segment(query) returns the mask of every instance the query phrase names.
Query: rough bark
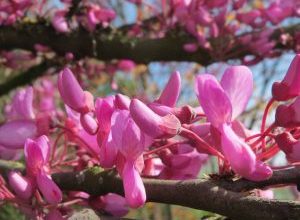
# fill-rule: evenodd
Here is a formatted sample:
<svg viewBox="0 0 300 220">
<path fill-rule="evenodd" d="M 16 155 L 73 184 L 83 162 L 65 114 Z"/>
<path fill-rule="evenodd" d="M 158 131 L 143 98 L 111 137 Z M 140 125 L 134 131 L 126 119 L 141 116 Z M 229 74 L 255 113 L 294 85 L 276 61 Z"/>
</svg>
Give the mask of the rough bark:
<svg viewBox="0 0 300 220">
<path fill-rule="evenodd" d="M 166 35 L 165 37 L 157 39 L 127 37 L 122 28 L 120 28 L 122 31 L 110 29 L 99 29 L 92 33 L 81 28 L 68 34 L 59 34 L 50 26 L 45 23 L 26 24 L 26 23 L 13 26 L 4 26 L 0 27 L 0 49 L 9 50 L 19 48 L 34 51 L 34 45 L 38 43 L 49 46 L 59 55 L 64 55 L 68 52 L 72 52 L 76 58 L 93 57 L 103 60 L 124 59 L 130 59 L 138 63 L 148 63 L 154 61 L 188 61 L 197 62 L 205 66 L 217 61 L 224 61 L 232 59 L 238 59 L 244 56 L 253 54 L 253 51 L 250 51 L 235 41 L 238 36 L 233 37 L 224 36 L 210 40 L 213 46 L 212 53 L 205 49 L 200 49 L 194 53 L 188 53 L 183 50 L 183 45 L 189 42 L 193 42 L 195 39 L 183 31 L 175 30 Z M 300 30 L 300 23 L 292 26 L 276 29 L 269 39 L 276 41 L 276 48 L 283 50 L 292 48 L 290 44 L 286 45 L 281 44 L 279 38 L 281 33 L 288 33 L 293 35 Z M 232 48 L 224 53 L 222 47 L 226 47 L 233 42 Z M 257 33 L 248 33 L 252 35 Z"/>
<path fill-rule="evenodd" d="M 205 180 L 203 179 L 180 181 L 149 179 L 143 179 L 146 190 L 148 202 L 155 202 L 179 205 L 213 212 L 235 219 L 242 219 L 246 220 L 261 219 L 281 220 L 286 219 L 299 219 L 300 215 L 300 203 L 295 201 L 289 201 L 269 200 L 256 197 L 250 194 L 249 191 L 256 188 L 263 188 L 273 186 L 279 184 L 298 184 L 300 179 L 300 170 L 296 168 L 288 170 L 275 172 L 271 179 L 259 182 L 253 182 L 243 179 L 235 181 L 221 179 L 215 180 L 209 179 Z M 112 171 L 101 171 L 95 168 L 81 172 L 75 173 L 52 174 L 52 176 L 56 183 L 64 190 L 72 190 L 85 191 L 92 195 L 103 195 L 109 192 L 117 193 L 123 196 L 123 184 L 121 179 Z"/>
</svg>

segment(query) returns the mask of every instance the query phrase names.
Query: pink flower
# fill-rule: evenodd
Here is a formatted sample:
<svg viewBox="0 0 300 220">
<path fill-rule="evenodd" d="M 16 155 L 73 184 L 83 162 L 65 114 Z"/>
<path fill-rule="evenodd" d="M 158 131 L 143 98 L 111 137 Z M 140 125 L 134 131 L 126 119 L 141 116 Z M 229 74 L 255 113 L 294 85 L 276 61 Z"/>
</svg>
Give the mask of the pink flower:
<svg viewBox="0 0 300 220">
<path fill-rule="evenodd" d="M 164 150 L 159 152 L 159 156 L 164 165 L 165 165 L 159 176 L 160 178 L 165 179 L 177 179 L 182 180 L 187 179 L 196 178 L 202 166 L 206 161 L 208 157 L 206 154 L 199 154 L 196 149 L 186 144 L 180 144 L 179 146 L 173 147 L 169 150 Z"/>
<path fill-rule="evenodd" d="M 129 110 L 130 103 L 131 101 L 129 97 L 121 94 L 116 94 L 115 97 L 114 103 L 116 107 L 117 108 L 121 110 Z"/>
<path fill-rule="evenodd" d="M 13 120 L 15 121 L 10 121 L 4 124 L 0 127 L 0 144 L 4 147 L 15 149 L 23 148 L 25 142 L 27 138 L 32 138 L 36 137 L 38 133 L 37 131 L 37 127 L 35 122 L 28 120 Z"/>
<path fill-rule="evenodd" d="M 114 97 L 110 96 L 103 99 L 99 98 L 97 98 L 96 103 L 96 116 L 99 122 L 99 126 L 97 134 L 98 145 L 100 146 L 100 165 L 106 168 L 111 168 L 115 163 L 116 158 L 117 154 L 117 149 L 112 138 L 111 129 L 112 121 L 112 117 L 115 109 L 114 102 Z"/>
<path fill-rule="evenodd" d="M 134 62 L 132 60 L 128 60 L 125 59 L 121 60 L 118 62 L 118 68 L 123 71 L 128 72 L 132 71 L 135 67 L 136 66 Z"/>
<path fill-rule="evenodd" d="M 121 217 L 126 215 L 129 211 L 126 201 L 122 196 L 112 193 L 108 193 L 107 195 L 103 196 L 101 196 L 101 202 L 103 205 L 104 206 L 103 209 L 108 212 L 114 216 Z"/>
<path fill-rule="evenodd" d="M 288 106 L 284 105 L 281 105 L 277 107 L 275 115 L 275 122 L 277 126 L 286 127 L 284 128 L 292 127 L 296 126 L 296 127 L 300 125 L 300 97 L 298 97 L 293 103 Z"/>
<path fill-rule="evenodd" d="M 135 208 L 137 208 L 145 204 L 146 200 L 146 194 L 144 186 L 141 178 L 132 161 L 129 161 L 125 163 L 125 164 L 122 175 L 125 194 L 125 196 L 126 200 L 130 207 Z"/>
<path fill-rule="evenodd" d="M 218 81 L 211 75 L 206 74 L 197 76 L 196 91 L 199 101 L 206 115 L 208 120 L 214 128 L 218 130 L 221 136 L 221 146 L 223 154 L 230 164 L 233 170 L 238 174 L 246 178 L 254 181 L 258 181 L 269 178 L 272 173 L 271 169 L 259 161 L 256 161 L 256 156 L 250 147 L 232 130 L 231 123 L 244 110 L 253 90 L 252 72 L 246 66 L 234 66 L 226 69 L 219 85 Z"/>
<path fill-rule="evenodd" d="M 26 200 L 30 198 L 32 196 L 33 192 L 33 187 L 32 183 L 29 178 L 25 177 L 23 177 L 20 173 L 12 171 L 11 171 L 8 176 L 9 184 L 12 188 L 19 198 Z"/>
<path fill-rule="evenodd" d="M 81 114 L 80 119 L 81 124 L 82 126 L 85 130 L 86 131 L 90 134 L 93 135 L 97 133 L 98 128 L 98 124 L 96 120 L 89 114 Z"/>
<path fill-rule="evenodd" d="M 69 107 L 78 112 L 82 114 L 85 114 L 89 112 L 94 109 L 94 103 L 92 94 L 86 91 L 83 91 L 75 77 L 69 68 L 65 68 L 64 70 L 60 72 L 58 79 L 58 88 L 61 96 L 63 100 Z"/>
<path fill-rule="evenodd" d="M 15 95 L 13 98 L 11 105 L 7 106 L 6 109 L 6 113 L 10 120 L 11 119 L 26 119 L 30 120 L 35 118 L 35 115 L 33 109 L 33 88 L 31 87 L 27 87 L 29 88 L 19 90 Z"/>
<path fill-rule="evenodd" d="M 300 141 L 294 138 L 292 134 L 288 132 L 284 132 L 276 136 L 275 139 L 278 146 L 286 155 L 287 160 L 291 162 L 299 162 L 300 160 Z"/>
<path fill-rule="evenodd" d="M 56 31 L 60 32 L 61 33 L 66 33 L 70 32 L 70 29 L 65 17 L 65 16 L 67 12 L 64 10 L 57 10 L 52 18 L 51 22 Z"/>
<path fill-rule="evenodd" d="M 138 170 L 137 163 L 145 148 L 146 144 L 146 138 L 144 134 L 131 118 L 128 110 L 117 110 L 113 113 L 112 118 L 111 135 L 114 146 L 110 147 L 116 148 L 123 157 L 125 161 L 124 162 L 118 161 L 117 166 L 121 176 L 122 176 L 125 195 L 126 200 L 130 207 L 136 208 L 141 206 L 145 204 L 146 199 L 146 195 L 144 186 Z"/>
<path fill-rule="evenodd" d="M 272 94 L 274 99 L 278 101 L 285 101 L 300 95 L 300 54 L 297 54 L 294 58 L 290 65 L 288 70 L 284 78 L 281 82 L 275 82 L 272 87 Z"/>
<path fill-rule="evenodd" d="M 52 204 L 56 204 L 62 201 L 62 193 L 56 184 L 51 178 L 51 176 L 47 173 L 48 169 L 49 156 L 50 152 L 49 139 L 45 136 L 41 136 L 35 140 L 27 139 L 24 150 L 26 165 L 26 173 L 29 179 L 30 177 L 34 183 L 40 191 L 48 203 Z"/>
<path fill-rule="evenodd" d="M 181 81 L 180 74 L 177 70 L 176 72 L 172 73 L 167 84 L 166 85 L 160 96 L 155 102 L 156 102 L 169 107 L 173 107 L 175 106 L 177 101 L 180 94 L 181 86 Z"/>
<path fill-rule="evenodd" d="M 97 25 L 101 23 L 103 26 L 107 26 L 110 21 L 114 19 L 116 15 L 114 11 L 110 9 L 106 9 L 102 8 L 97 5 L 96 5 L 93 4 L 88 7 L 87 16 L 86 14 L 87 22 L 87 28 L 91 31 L 93 31 L 96 27 Z"/>
<path fill-rule="evenodd" d="M 18 160 L 20 159 L 22 154 L 20 150 L 15 149 L 11 149 L 4 147 L 0 145 L 0 158 L 6 160 Z"/>
<path fill-rule="evenodd" d="M 146 105 L 142 102 L 136 99 L 131 100 L 130 108 L 130 112 L 131 116 L 135 122 L 140 128 L 140 129 L 148 135 L 154 138 L 171 137 L 177 135 L 180 129 L 181 125 L 180 121 L 177 118 L 177 117 L 171 114 L 165 115 L 167 116 L 162 117 L 158 115 L 154 112 Z"/>
<path fill-rule="evenodd" d="M 275 2 L 269 6 L 270 7 L 265 10 L 264 9 L 265 16 L 275 25 L 279 23 L 285 19 L 293 14 L 293 7 L 286 6 L 285 8 L 283 4 L 279 4 Z"/>
<path fill-rule="evenodd" d="M 254 10 L 248 12 L 240 13 L 237 14 L 237 18 L 239 21 L 252 26 L 255 25 L 256 19 L 260 17 L 261 16 L 261 12 L 258 10 L 254 9 Z"/>
</svg>

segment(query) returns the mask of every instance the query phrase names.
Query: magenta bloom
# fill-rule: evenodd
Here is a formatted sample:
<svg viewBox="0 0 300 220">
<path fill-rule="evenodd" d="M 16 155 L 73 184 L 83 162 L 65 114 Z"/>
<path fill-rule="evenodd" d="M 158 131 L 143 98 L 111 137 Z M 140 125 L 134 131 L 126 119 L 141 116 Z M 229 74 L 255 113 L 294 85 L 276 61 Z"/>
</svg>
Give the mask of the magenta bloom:
<svg viewBox="0 0 300 220">
<path fill-rule="evenodd" d="M 64 70 L 60 72 L 58 79 L 58 88 L 61 96 L 65 104 L 67 105 L 74 110 L 82 114 L 85 114 L 89 112 L 94 109 L 94 103 L 92 94 L 86 91 L 83 91 L 78 82 L 73 74 L 70 69 L 66 68 Z"/>
<path fill-rule="evenodd" d="M 52 18 L 51 22 L 56 31 L 62 33 L 66 33 L 70 32 L 70 29 L 66 19 L 65 16 L 67 12 L 68 11 L 62 10 L 57 10 Z"/>
<path fill-rule="evenodd" d="M 35 115 L 33 109 L 33 88 L 31 87 L 27 87 L 29 88 L 19 90 L 14 96 L 11 104 L 6 106 L 6 114 L 9 119 L 24 119 L 31 120 L 35 118 Z"/>
<path fill-rule="evenodd" d="M 300 54 L 297 54 L 290 65 L 288 70 L 284 78 L 281 82 L 275 82 L 272 87 L 272 94 L 274 99 L 278 101 L 285 101 L 300 95 Z"/>
<path fill-rule="evenodd" d="M 15 149 L 20 149 L 24 147 L 24 144 L 27 138 L 32 138 L 36 137 L 37 133 L 37 127 L 35 122 L 28 120 L 16 120 L 14 121 L 10 121 L 4 124 L 0 127 L 0 144 L 4 147 Z"/>
<path fill-rule="evenodd" d="M 181 124 L 177 117 L 171 114 L 165 115 L 167 116 L 162 117 L 158 115 L 154 112 L 146 105 L 142 102 L 137 99 L 133 99 L 131 102 L 130 107 L 130 112 L 131 116 L 135 122 L 140 128 L 140 129 L 148 135 L 154 138 L 169 137 L 171 137 L 177 135 L 181 126 Z"/>
<path fill-rule="evenodd" d="M 121 60 L 118 62 L 118 68 L 123 71 L 128 72 L 134 69 L 136 65 L 132 60 L 128 60 L 125 59 Z"/>
<path fill-rule="evenodd" d="M 256 156 L 252 150 L 232 129 L 231 124 L 242 112 L 245 108 L 248 101 L 252 93 L 253 87 L 252 73 L 246 66 L 234 66 L 226 69 L 220 84 L 218 82 L 214 76 L 206 74 L 197 76 L 196 91 L 200 103 L 206 115 L 208 120 L 214 128 L 218 130 L 221 135 L 221 146 L 223 154 L 230 164 L 233 170 L 238 174 L 246 178 L 254 181 L 258 181 L 269 178 L 272 173 L 272 170 L 264 164 L 256 160 Z"/>
<path fill-rule="evenodd" d="M 35 138 L 38 134 L 38 127 L 37 122 L 35 119 L 36 117 L 33 110 L 33 91 L 32 87 L 27 87 L 29 88 L 19 90 L 15 95 L 12 100 L 11 104 L 7 105 L 5 109 L 6 116 L 8 121 L 1 126 L 0 127 L 0 145 L 7 148 L 16 149 L 20 149 L 24 147 L 24 144 L 27 138 Z"/>
<path fill-rule="evenodd" d="M 129 111 L 125 110 L 120 110 L 115 112 L 112 118 L 112 127 L 111 129 L 112 139 L 119 152 L 122 154 L 125 159 L 125 163 L 121 169 L 120 175 L 122 176 L 125 195 L 126 200 L 130 207 L 136 208 L 141 206 L 145 204 L 146 199 L 146 195 L 144 186 L 137 167 L 136 168 L 136 163 L 143 152 L 145 148 L 146 144 L 146 137 L 130 116 Z"/>
<path fill-rule="evenodd" d="M 8 176 L 9 184 L 12 188 L 18 197 L 25 200 L 29 199 L 32 196 L 33 192 L 33 185 L 30 179 L 26 177 L 23 177 L 20 173 L 12 171 L 13 172 L 10 172 Z"/>
<path fill-rule="evenodd" d="M 50 150 L 49 141 L 46 136 L 41 136 L 35 140 L 29 139 L 26 140 L 24 151 L 26 163 L 26 173 L 28 177 L 34 182 L 33 186 L 36 185 L 39 190 L 47 201 L 51 204 L 56 204 L 62 201 L 62 193 L 61 191 L 48 173 L 48 166 Z"/>
<path fill-rule="evenodd" d="M 158 103 L 169 107 L 173 107 L 175 106 L 179 96 L 181 88 L 181 82 L 180 73 L 176 71 L 171 75 L 169 80 L 165 87 L 160 96 L 156 101 Z"/>
<path fill-rule="evenodd" d="M 108 212 L 112 214 L 113 216 L 117 216 L 120 217 L 125 215 L 129 212 L 129 208 L 127 205 L 126 200 L 122 196 L 112 193 L 108 193 L 107 195 L 103 196 L 100 197 L 102 204 L 103 202 L 104 207 L 103 209 Z"/>
<path fill-rule="evenodd" d="M 278 146 L 286 155 L 287 160 L 291 162 L 299 162 L 300 160 L 300 141 L 294 138 L 292 134 L 288 132 L 284 132 L 276 136 L 275 140 L 278 145 Z"/>
<path fill-rule="evenodd" d="M 204 154 L 200 154 L 196 149 L 186 144 L 180 144 L 179 146 L 173 147 L 169 150 L 164 150 L 159 153 L 160 158 L 164 166 L 160 173 L 159 177 L 163 179 L 173 179 L 182 180 L 187 179 L 196 178 L 199 173 L 202 166 L 206 161 L 209 155 Z"/>
<path fill-rule="evenodd" d="M 281 105 L 277 107 L 275 117 L 275 122 L 277 126 L 279 126 L 287 128 L 292 127 L 296 127 L 300 125 L 300 97 L 297 97 L 294 102 L 287 106 L 288 105 Z"/>
</svg>

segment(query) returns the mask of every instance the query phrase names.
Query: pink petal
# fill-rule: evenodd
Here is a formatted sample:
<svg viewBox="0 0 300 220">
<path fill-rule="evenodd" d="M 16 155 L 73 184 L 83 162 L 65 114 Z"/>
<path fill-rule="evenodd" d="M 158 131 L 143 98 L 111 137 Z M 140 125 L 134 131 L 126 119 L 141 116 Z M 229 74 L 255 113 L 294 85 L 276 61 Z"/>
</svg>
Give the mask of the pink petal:
<svg viewBox="0 0 300 220">
<path fill-rule="evenodd" d="M 255 169 L 256 163 L 256 157 L 254 153 L 250 147 L 237 136 L 231 128 L 231 127 L 225 124 L 224 123 L 222 127 L 221 125 L 221 141 L 223 153 L 225 157 L 229 162 L 233 170 L 238 174 L 244 177 L 248 178 L 250 174 L 252 174 Z"/>
<path fill-rule="evenodd" d="M 56 30 L 57 31 L 63 33 L 68 33 L 70 30 L 68 26 L 68 24 L 65 17 L 66 11 L 62 10 L 57 10 L 55 14 L 51 21 L 51 22 L 53 26 Z"/>
<path fill-rule="evenodd" d="M 123 176 L 122 174 L 123 179 L 123 183 L 125 195 L 126 200 L 130 207 L 135 208 L 136 208 L 140 207 L 144 205 L 146 201 L 146 194 L 143 182 L 139 174 L 135 168 L 133 162 L 126 162 L 123 171 Z"/>
<path fill-rule="evenodd" d="M 252 73 L 248 67 L 244 66 L 233 66 L 228 68 L 227 68 L 222 78 L 221 83 L 222 86 L 231 102 L 232 106 L 232 120 L 234 120 L 237 116 L 241 114 L 245 108 L 253 91 L 253 80 Z"/>
<path fill-rule="evenodd" d="M 158 102 L 151 102 L 153 103 L 149 103 L 148 106 L 152 111 L 161 116 L 167 116 L 165 115 L 173 113 L 174 109 L 174 108 L 169 107 L 165 105 L 157 103 Z"/>
<path fill-rule="evenodd" d="M 27 138 L 32 138 L 36 136 L 37 134 L 37 129 L 36 125 L 33 121 L 25 120 L 14 120 L 16 121 L 11 121 L 6 123 L 0 127 L 0 144 L 4 146 L 5 147 L 17 149 L 19 148 L 23 148 L 25 142 Z"/>
<path fill-rule="evenodd" d="M 12 149 L 6 148 L 0 145 L 0 158 L 6 160 L 18 160 L 20 159 L 22 154 L 21 151 L 21 150 L 16 149 Z"/>
<path fill-rule="evenodd" d="M 129 110 L 130 101 L 131 101 L 129 97 L 121 94 L 117 94 L 116 96 L 115 94 L 115 99 L 114 103 L 117 108 L 121 110 Z"/>
<path fill-rule="evenodd" d="M 130 109 L 130 113 L 135 122 L 144 132 L 150 136 L 154 137 L 158 137 L 164 135 L 159 127 L 159 126 L 162 122 L 162 120 L 160 116 L 156 114 L 142 102 L 136 99 L 131 100 Z"/>
<path fill-rule="evenodd" d="M 107 195 L 103 196 L 101 196 L 101 200 L 104 204 L 104 210 L 108 212 L 114 216 L 121 217 L 125 215 L 129 212 L 129 209 L 126 202 L 125 198 L 119 195 L 112 193 L 108 193 Z"/>
<path fill-rule="evenodd" d="M 208 120 L 211 124 L 217 128 L 224 123 L 228 123 L 231 121 L 232 109 L 230 100 L 227 95 L 223 89 L 217 81 L 214 76 L 208 74 L 204 74 L 197 77 L 196 86 L 196 92 L 198 96 L 199 101 L 206 115 Z"/>
<path fill-rule="evenodd" d="M 292 61 L 286 74 L 282 82 L 284 84 L 288 85 L 289 87 L 289 95 L 294 97 L 300 95 L 300 54 L 297 54 Z"/>
<path fill-rule="evenodd" d="M 87 132 L 92 135 L 96 134 L 96 133 L 98 129 L 98 124 L 96 120 L 89 114 L 81 114 L 80 121 L 82 126 L 85 130 Z"/>
<path fill-rule="evenodd" d="M 33 88 L 31 87 L 26 88 L 28 89 L 23 89 L 18 91 L 14 97 L 13 100 L 12 107 L 11 105 L 12 110 L 16 116 L 17 119 L 32 119 L 35 117 L 33 109 Z"/>
<path fill-rule="evenodd" d="M 96 116 L 99 123 L 98 126 L 99 126 L 98 131 L 98 135 L 100 143 L 102 138 L 103 140 L 108 134 L 111 127 L 111 118 L 114 111 L 114 97 L 108 96 L 110 97 L 108 97 L 104 99 L 98 98 L 97 97 L 95 106 Z"/>
<path fill-rule="evenodd" d="M 38 143 L 30 139 L 27 139 L 25 143 L 24 153 L 26 162 L 26 170 L 28 175 L 32 176 L 36 176 L 42 168 L 45 162 L 44 157 L 42 150 L 38 144 Z"/>
<path fill-rule="evenodd" d="M 103 140 L 103 144 L 100 147 L 100 153 L 99 151 L 100 159 L 100 165 L 105 168 L 112 168 L 115 164 L 117 158 L 118 150 L 118 146 L 112 137 L 111 131 L 108 136 Z"/>
<path fill-rule="evenodd" d="M 122 143 L 123 135 L 125 130 L 125 126 L 128 124 L 129 116 L 130 118 L 129 111 L 125 110 L 116 110 L 113 114 L 111 120 L 112 125 L 111 128 L 112 137 L 114 141 L 118 147 L 122 147 Z"/>
<path fill-rule="evenodd" d="M 32 196 L 33 190 L 33 186 L 31 182 L 28 178 L 24 177 L 20 174 L 17 172 L 16 172 L 13 171 L 8 174 L 9 184 L 17 195 L 19 197 L 26 200 L 30 198 Z"/>
<path fill-rule="evenodd" d="M 48 203 L 53 204 L 57 204 L 61 202 L 62 200 L 62 193 L 58 186 L 56 184 L 51 178 L 52 177 L 48 176 L 42 172 L 40 172 L 36 177 L 38 187 L 44 197 Z"/>
<path fill-rule="evenodd" d="M 91 135 L 84 130 L 80 130 L 78 133 L 78 136 L 84 140 L 85 140 L 87 144 L 88 142 L 88 146 L 89 148 L 94 154 L 99 155 L 100 151 L 100 148 L 97 141 L 97 136 L 93 135 Z"/>
<path fill-rule="evenodd" d="M 127 60 L 123 59 L 125 60 L 120 60 L 118 63 L 118 68 L 123 71 L 128 72 L 134 69 L 136 65 L 135 64 L 132 60 Z"/>
<path fill-rule="evenodd" d="M 170 137 L 175 136 L 178 132 L 180 128 L 181 125 L 179 120 L 173 115 L 167 115 L 163 117 L 161 117 L 155 113 L 146 105 L 142 102 L 136 99 L 131 100 L 130 108 L 130 112 L 131 116 L 134 120 L 141 130 L 151 137 L 155 138 L 162 137 Z"/>
<path fill-rule="evenodd" d="M 122 139 L 122 144 L 119 148 L 120 152 L 128 159 L 135 160 L 143 153 L 145 146 L 145 140 L 144 136 L 139 128 L 130 117 L 126 124 L 123 125 L 124 129 Z"/>
<path fill-rule="evenodd" d="M 84 92 L 73 74 L 70 69 L 66 68 L 64 70 L 60 72 L 58 80 L 58 88 L 64 102 L 70 107 L 74 110 L 81 113 L 80 111 L 84 109 L 85 109 L 85 101 L 86 97 Z"/>
<path fill-rule="evenodd" d="M 45 163 L 48 162 L 50 154 L 50 146 L 48 137 L 44 135 L 41 136 L 35 140 L 35 141 L 40 149 Z"/>
<path fill-rule="evenodd" d="M 170 107 L 174 107 L 176 103 L 180 93 L 181 86 L 181 82 L 180 73 L 177 71 L 171 75 L 169 80 L 167 84 L 161 94 L 157 101 L 159 103 Z"/>
<path fill-rule="evenodd" d="M 271 168 L 264 163 L 260 161 L 257 161 L 255 165 L 255 170 L 251 174 L 243 176 L 246 178 L 252 181 L 262 181 L 268 179 L 272 176 L 273 172 Z"/>
</svg>

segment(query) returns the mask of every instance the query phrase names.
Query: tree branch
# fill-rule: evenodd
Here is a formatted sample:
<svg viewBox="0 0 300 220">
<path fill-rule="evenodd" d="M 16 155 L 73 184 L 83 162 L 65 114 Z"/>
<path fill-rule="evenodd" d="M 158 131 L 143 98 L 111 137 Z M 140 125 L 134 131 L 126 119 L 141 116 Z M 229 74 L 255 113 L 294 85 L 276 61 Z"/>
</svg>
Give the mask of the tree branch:
<svg viewBox="0 0 300 220">
<path fill-rule="evenodd" d="M 30 68 L 26 71 L 21 73 L 14 77 L 0 84 L 0 96 L 4 95 L 8 93 L 17 87 L 29 84 L 30 83 L 39 77 L 44 75 L 46 74 L 48 69 L 52 67 L 54 68 L 58 65 L 56 62 L 48 61 L 43 61 L 43 62 L 37 65 Z"/>
<path fill-rule="evenodd" d="M 248 180 L 242 179 L 235 181 L 220 178 L 208 179 L 200 179 L 180 181 L 151 179 L 145 178 L 143 180 L 147 195 L 147 201 L 179 205 L 213 212 L 235 219 L 251 220 L 253 219 L 288 220 L 299 219 L 300 213 L 300 202 L 294 201 L 289 201 L 269 200 L 253 196 L 249 191 L 255 189 L 261 189 L 278 185 L 287 184 L 300 184 L 300 168 L 285 169 L 287 170 L 274 171 L 273 175 L 270 179 L 259 182 L 253 182 Z M 123 185 L 121 178 L 117 176 L 115 170 L 108 170 L 104 171 L 100 167 L 95 167 L 79 172 L 57 173 L 52 175 L 53 179 L 63 191 L 83 191 L 95 196 L 104 195 L 108 193 L 116 193 L 124 196 Z M 23 172 L 24 168 L 17 162 L 0 160 L 0 170 L 9 170 L 16 169 Z"/>
<path fill-rule="evenodd" d="M 123 31 L 113 30 L 109 28 L 105 29 L 99 29 L 92 33 L 81 28 L 69 34 L 59 34 L 50 26 L 43 23 L 35 24 L 21 24 L 14 26 L 4 26 L 0 27 L 0 49 L 4 49 L 8 50 L 18 48 L 34 51 L 34 45 L 38 43 L 49 46 L 59 55 L 64 55 L 68 52 L 72 52 L 77 59 L 85 57 L 94 57 L 101 60 L 124 59 L 130 59 L 138 63 L 148 63 L 152 61 L 193 61 L 206 66 L 216 61 L 234 59 L 240 58 L 244 56 L 253 54 L 253 52 L 246 50 L 236 50 L 236 48 L 245 47 L 235 42 L 231 50 L 219 57 L 212 56 L 208 50 L 204 49 L 200 49 L 194 53 L 188 53 L 183 50 L 183 44 L 195 41 L 195 39 L 187 34 L 180 31 L 171 33 L 164 37 L 159 39 L 139 38 L 130 38 L 125 35 Z M 290 49 L 291 45 L 281 45 L 279 38 L 281 33 L 288 33 L 293 35 L 300 30 L 300 24 L 299 24 L 275 30 L 270 39 L 277 41 L 276 48 L 283 50 Z M 227 39 L 223 35 L 222 40 L 226 45 L 234 39 L 232 38 Z M 212 45 L 222 39 L 217 39 L 212 40 Z M 216 50 L 220 50 L 219 46 Z"/>
<path fill-rule="evenodd" d="M 252 196 L 247 191 L 257 188 L 262 188 L 279 184 L 298 184 L 300 180 L 300 170 L 296 168 L 288 170 L 280 171 L 275 171 L 273 177 L 268 180 L 260 182 L 253 182 L 242 179 L 235 182 L 223 179 L 217 180 L 205 180 L 201 179 L 181 181 L 166 180 L 148 179 L 144 178 L 143 180 L 146 190 L 148 202 L 155 202 L 182 205 L 187 207 L 209 211 L 224 215 L 233 219 L 242 219 L 246 220 L 255 219 L 270 219 L 274 220 L 293 219 L 297 219 L 300 215 L 300 203 L 293 201 L 287 201 L 269 200 Z M 61 189 L 66 190 L 84 191 L 92 195 L 103 195 L 111 192 L 123 195 L 123 185 L 122 181 L 112 170 L 106 171 L 101 171 L 97 167 L 77 173 L 67 173 L 53 174 L 52 176 L 55 182 L 59 185 Z"/>
</svg>

